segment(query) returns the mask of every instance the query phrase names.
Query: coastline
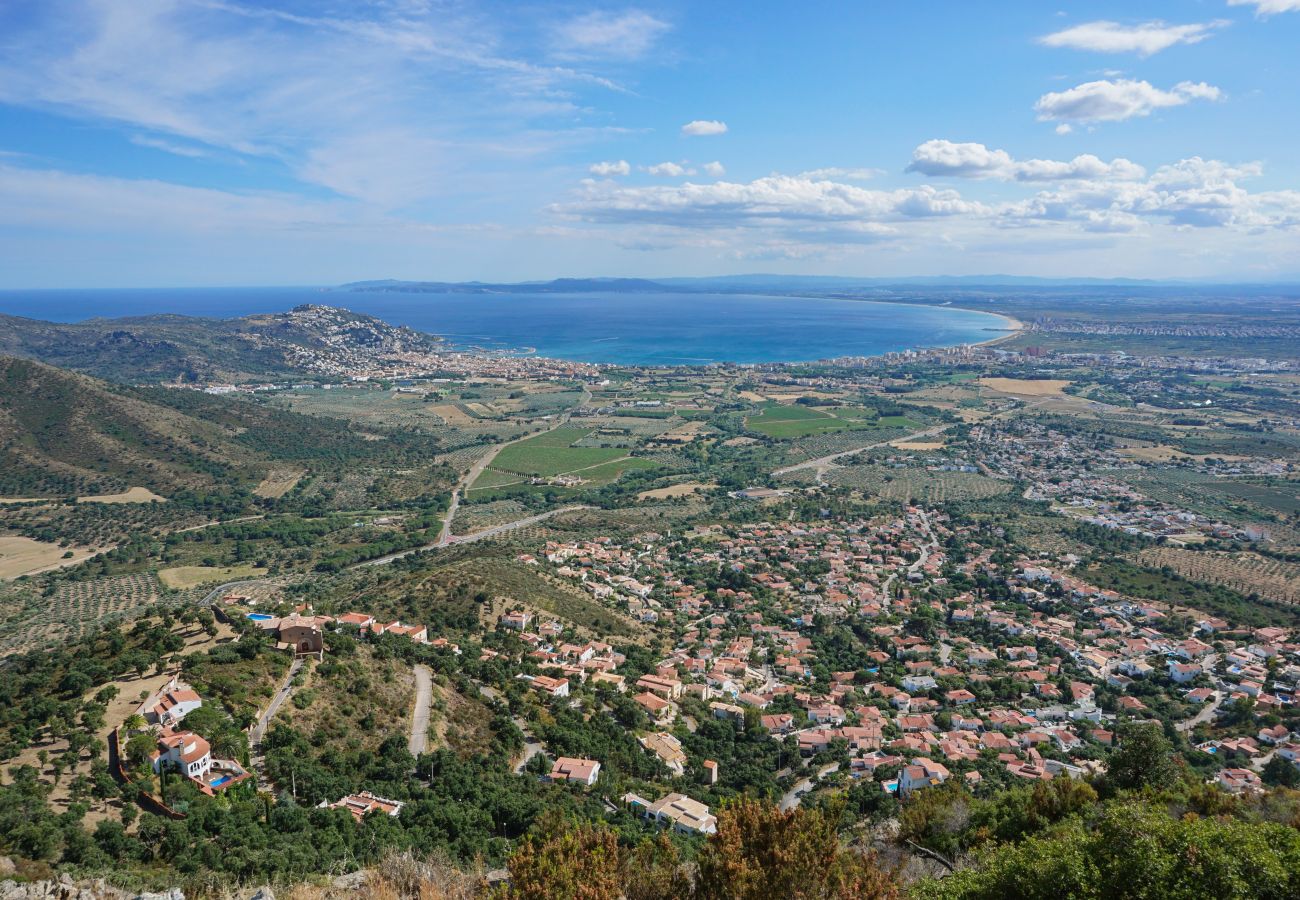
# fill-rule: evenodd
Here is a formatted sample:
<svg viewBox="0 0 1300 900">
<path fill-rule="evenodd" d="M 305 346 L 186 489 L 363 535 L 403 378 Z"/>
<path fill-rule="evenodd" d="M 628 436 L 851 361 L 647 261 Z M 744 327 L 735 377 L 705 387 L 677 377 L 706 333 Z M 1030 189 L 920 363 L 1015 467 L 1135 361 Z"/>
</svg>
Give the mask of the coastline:
<svg viewBox="0 0 1300 900">
<path fill-rule="evenodd" d="M 1009 315 L 981 310 L 974 310 L 997 316 L 1008 322 L 1007 333 L 998 336 L 972 345 L 979 347 L 989 346 L 1009 340 L 1021 334 L 1025 329 L 1024 323 Z"/>
</svg>

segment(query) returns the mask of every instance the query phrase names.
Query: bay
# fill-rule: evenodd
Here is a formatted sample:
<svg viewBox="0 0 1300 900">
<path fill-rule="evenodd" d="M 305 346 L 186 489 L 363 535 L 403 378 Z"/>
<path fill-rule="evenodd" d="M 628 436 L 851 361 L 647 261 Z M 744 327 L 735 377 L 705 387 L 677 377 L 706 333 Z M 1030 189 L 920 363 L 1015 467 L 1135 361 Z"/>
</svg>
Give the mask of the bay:
<svg viewBox="0 0 1300 900">
<path fill-rule="evenodd" d="M 889 352 L 985 342 L 1006 333 L 1009 320 L 987 313 L 941 306 L 921 306 L 849 300 L 760 295 L 684 293 L 407 293 L 302 287 L 252 288 L 0 291 L 0 312 L 51 321 L 72 322 L 94 317 L 115 318 L 169 313 L 220 318 L 281 311 L 306 303 L 340 306 L 445 338 L 457 346 L 518 351 L 576 361 L 633 365 L 692 365 L 721 362 L 750 363 L 807 361 L 844 356 L 876 356 Z"/>
</svg>

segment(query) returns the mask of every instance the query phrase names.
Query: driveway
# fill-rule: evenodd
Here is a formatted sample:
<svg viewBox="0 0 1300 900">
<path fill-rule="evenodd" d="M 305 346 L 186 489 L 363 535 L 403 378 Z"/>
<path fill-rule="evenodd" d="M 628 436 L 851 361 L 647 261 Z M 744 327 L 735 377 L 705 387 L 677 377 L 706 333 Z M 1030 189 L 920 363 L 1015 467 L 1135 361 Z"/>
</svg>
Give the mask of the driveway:
<svg viewBox="0 0 1300 900">
<path fill-rule="evenodd" d="M 423 665 L 415 665 L 414 670 L 416 689 L 416 696 L 408 743 L 408 751 L 415 757 L 426 751 L 430 715 L 432 684 L 432 674 L 430 669 Z"/>
</svg>

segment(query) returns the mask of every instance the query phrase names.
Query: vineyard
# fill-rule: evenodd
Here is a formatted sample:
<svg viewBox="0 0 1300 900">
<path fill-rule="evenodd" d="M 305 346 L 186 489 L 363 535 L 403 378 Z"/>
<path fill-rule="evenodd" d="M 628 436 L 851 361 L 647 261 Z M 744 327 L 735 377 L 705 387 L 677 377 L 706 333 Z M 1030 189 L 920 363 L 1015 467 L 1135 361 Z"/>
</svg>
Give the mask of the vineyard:
<svg viewBox="0 0 1300 900">
<path fill-rule="evenodd" d="M 1138 558 L 1142 564 L 1156 568 L 1168 567 L 1187 579 L 1228 587 L 1244 595 L 1256 594 L 1269 599 L 1291 603 L 1300 603 L 1300 564 L 1283 562 L 1247 552 L 1198 551 L 1164 547 L 1157 547 L 1143 551 Z"/>
</svg>

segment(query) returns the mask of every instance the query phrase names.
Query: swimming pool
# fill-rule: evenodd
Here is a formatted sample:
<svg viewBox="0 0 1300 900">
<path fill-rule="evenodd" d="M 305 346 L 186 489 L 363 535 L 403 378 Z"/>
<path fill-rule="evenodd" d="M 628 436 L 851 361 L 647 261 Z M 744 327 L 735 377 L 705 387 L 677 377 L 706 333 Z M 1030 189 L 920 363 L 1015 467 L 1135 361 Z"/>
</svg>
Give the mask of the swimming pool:
<svg viewBox="0 0 1300 900">
<path fill-rule="evenodd" d="M 268 621 L 274 618 L 274 616 L 262 613 L 249 613 L 245 615 L 250 620 L 259 622 L 264 621 Z"/>
<path fill-rule="evenodd" d="M 223 775 L 218 779 L 210 782 L 210 787 L 215 789 L 220 787 L 226 783 L 232 780 L 233 776 L 227 775 Z"/>
</svg>

